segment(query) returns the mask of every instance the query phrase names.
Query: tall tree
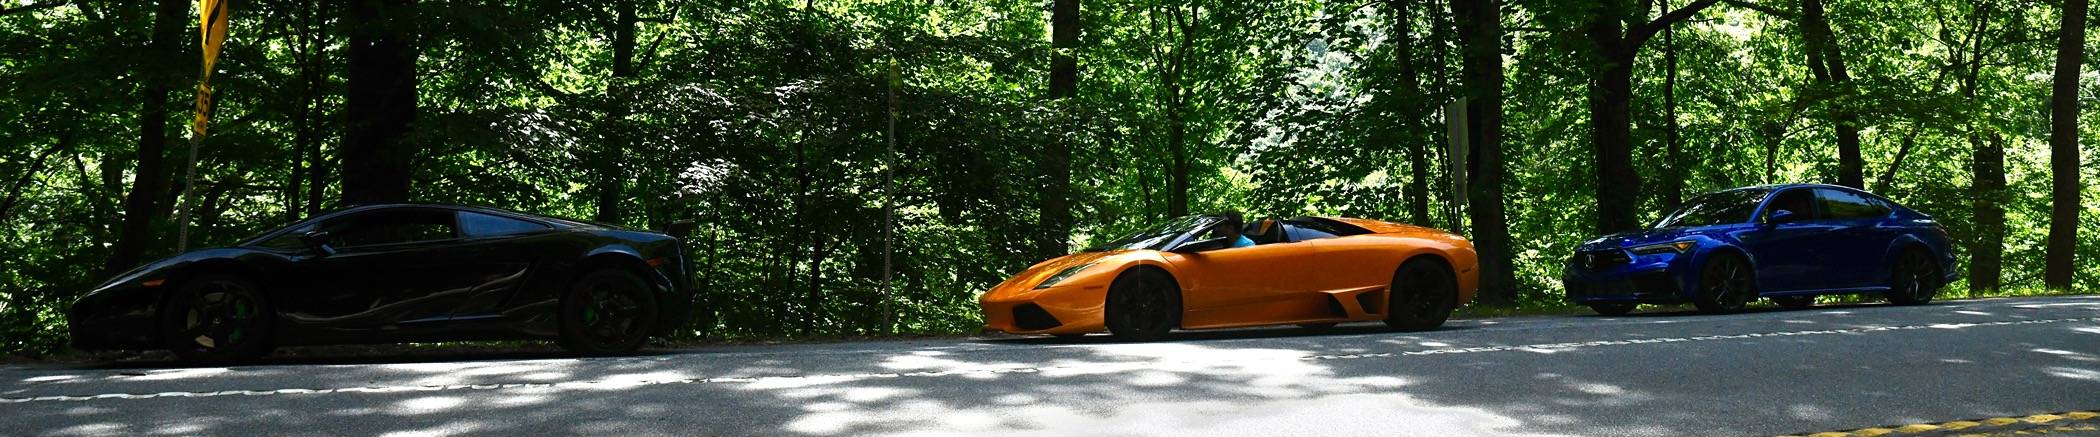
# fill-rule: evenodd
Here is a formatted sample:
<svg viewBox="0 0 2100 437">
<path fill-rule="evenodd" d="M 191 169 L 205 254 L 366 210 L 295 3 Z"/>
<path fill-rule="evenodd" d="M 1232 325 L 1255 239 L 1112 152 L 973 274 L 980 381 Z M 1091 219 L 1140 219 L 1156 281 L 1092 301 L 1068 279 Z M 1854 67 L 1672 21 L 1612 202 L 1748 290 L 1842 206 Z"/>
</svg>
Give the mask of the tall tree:
<svg viewBox="0 0 2100 437">
<path fill-rule="evenodd" d="M 602 132 L 596 169 L 597 179 L 594 184 L 596 192 L 596 212 L 594 219 L 601 223 L 618 224 L 623 218 L 620 210 L 623 184 L 622 164 L 626 154 L 628 102 L 629 98 L 625 93 L 635 74 L 633 63 L 636 45 L 635 28 L 637 21 L 635 0 L 616 0 L 614 6 L 616 15 L 611 29 L 613 36 L 612 80 L 607 89 L 611 95 L 605 102 L 610 107 L 601 128 Z"/>
<path fill-rule="evenodd" d="M 1681 150 L 1676 91 L 1678 80 L 1678 54 L 1674 36 L 1675 23 L 1665 25 L 1663 33 L 1664 45 L 1665 78 L 1663 89 L 1664 98 L 1665 160 L 1664 166 L 1666 173 L 1663 178 L 1662 206 L 1664 211 L 1675 211 L 1682 203 L 1685 170 L 1686 164 L 1681 155 Z M 1668 10 L 1670 6 L 1669 0 L 1662 3 L 1663 10 Z"/>
<path fill-rule="evenodd" d="M 1586 29 L 1591 45 L 1601 64 L 1597 66 L 1590 83 L 1590 117 L 1594 147 L 1597 183 L 1595 193 L 1600 212 L 1597 230 L 1601 233 L 1613 233 L 1639 227 L 1637 212 L 1641 180 L 1632 163 L 1629 110 L 1632 94 L 1632 77 L 1634 61 L 1645 42 L 1670 25 L 1688 18 L 1720 0 L 1696 0 L 1674 11 L 1668 11 L 1652 19 L 1645 18 L 1648 10 L 1629 8 L 1625 0 L 1601 0 L 1586 15 Z"/>
<path fill-rule="evenodd" d="M 111 274 L 134 267 L 142 260 L 146 246 L 153 241 L 150 225 L 161 209 L 161 199 L 169 192 L 165 164 L 167 132 L 168 101 L 171 88 L 181 76 L 176 74 L 178 40 L 189 18 L 187 0 L 158 0 L 153 23 L 153 30 L 145 51 L 148 62 L 139 62 L 135 74 L 142 82 L 138 117 L 139 134 L 136 144 L 136 164 L 131 191 L 125 200 L 123 217 L 117 242 L 105 267 L 105 274 Z"/>
<path fill-rule="evenodd" d="M 1471 205 L 1469 212 L 1473 240 L 1482 263 L 1479 300 L 1489 305 L 1510 305 L 1516 302 L 1518 285 L 1513 272 L 1512 252 L 1503 192 L 1504 154 L 1501 144 L 1505 74 L 1502 63 L 1502 39 L 1501 6 L 1499 0 L 1452 0 L 1451 7 L 1462 43 L 1463 72 L 1460 86 L 1468 100 L 1467 128 L 1470 145 L 1469 171 L 1465 172 Z"/>
<path fill-rule="evenodd" d="M 2089 5 L 2087 0 L 2064 0 L 2062 7 L 2061 27 L 2055 65 L 2051 110 L 2050 160 L 2053 176 L 2052 197 L 2053 205 L 2046 252 L 2044 285 L 2051 289 L 2067 290 L 2072 288 L 2075 272 L 2076 233 L 2079 221 L 2081 192 L 2084 187 L 2079 184 L 2080 160 L 2078 115 L 2079 77 L 2084 58 L 2085 27 Z"/>
<path fill-rule="evenodd" d="M 1971 151 L 1971 177 L 1970 196 L 1973 218 L 1969 268 L 1969 289 L 1974 293 L 2001 288 L 2006 216 L 2003 204 L 2006 200 L 2005 153 L 2003 136 L 1994 132 L 1984 142 L 1981 123 L 1970 122 L 1967 138 Z M 1950 67 L 1963 69 L 1959 84 L 1964 103 L 1974 106 L 1985 61 L 1989 55 L 1985 50 L 1985 32 L 1990 22 L 1991 2 L 1972 3 L 1972 23 L 1969 27 L 1967 55 Z M 1893 164 L 1881 185 L 1887 187 L 1899 161 Z"/>
<path fill-rule="evenodd" d="M 416 0 L 353 0 L 349 9 L 350 43 L 348 49 L 347 88 L 344 108 L 348 122 L 340 152 L 343 178 L 342 199 L 345 204 L 390 202 L 407 200 L 411 181 L 410 160 L 415 155 L 415 144 L 408 134 L 417 116 L 417 59 Z"/>
<path fill-rule="evenodd" d="M 1801 25 L 1808 66 L 1816 81 L 1828 89 L 1825 91 L 1842 95 L 1849 94 L 1847 88 L 1851 79 L 1841 51 L 1821 0 L 1803 0 Z M 1852 105 L 1840 101 L 1831 117 L 1839 151 L 1839 185 L 1864 189 L 1863 164 L 1860 148 L 1860 130 L 1858 116 L 1850 109 Z"/>
<path fill-rule="evenodd" d="M 1433 220 L 1429 213 L 1428 190 L 1429 138 L 1425 135 L 1428 131 L 1423 119 L 1425 103 L 1415 52 L 1416 42 L 1413 38 L 1413 26 L 1409 5 L 1411 0 L 1389 0 L 1387 4 L 1394 14 L 1393 35 L 1396 53 L 1395 60 L 1398 64 L 1400 88 L 1398 106 L 1401 113 L 1401 138 L 1409 163 L 1409 176 L 1405 190 L 1410 220 L 1416 225 L 1429 225 Z"/>
<path fill-rule="evenodd" d="M 1041 162 L 1047 182 L 1039 200 L 1039 218 L 1041 222 L 1037 251 L 1040 257 L 1061 256 L 1067 249 L 1072 217 L 1070 197 L 1071 173 L 1070 166 L 1073 144 L 1077 136 L 1059 132 L 1052 132 L 1051 138 L 1046 142 Z M 1070 106 L 1077 93 L 1077 63 L 1074 54 L 1078 47 L 1080 27 L 1080 0 L 1055 0 L 1052 6 L 1051 35 L 1053 52 L 1049 81 L 1049 97 L 1063 122 L 1060 127 L 1077 126 L 1069 121 L 1074 114 Z"/>
</svg>

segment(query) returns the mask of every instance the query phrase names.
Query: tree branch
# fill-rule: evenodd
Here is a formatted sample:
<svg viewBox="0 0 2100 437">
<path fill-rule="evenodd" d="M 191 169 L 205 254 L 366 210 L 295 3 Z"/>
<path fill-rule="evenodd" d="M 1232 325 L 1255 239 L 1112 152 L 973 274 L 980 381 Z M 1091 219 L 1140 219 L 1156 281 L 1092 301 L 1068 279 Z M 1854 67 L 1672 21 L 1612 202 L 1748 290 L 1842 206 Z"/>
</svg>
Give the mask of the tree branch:
<svg viewBox="0 0 2100 437">
<path fill-rule="evenodd" d="M 1749 9 L 1769 15 L 1788 20 L 1793 20 L 1798 18 L 1798 14 L 1786 9 L 1759 4 L 1749 0 L 1722 0 L 1731 5 L 1744 8 Z"/>
<path fill-rule="evenodd" d="M 1721 0 L 1696 0 L 1678 9 L 1659 16 L 1654 20 L 1634 27 L 1628 34 L 1626 41 L 1627 48 L 1637 49 L 1648 39 L 1663 29 L 1693 16 L 1702 10 L 1719 2 Z"/>
</svg>

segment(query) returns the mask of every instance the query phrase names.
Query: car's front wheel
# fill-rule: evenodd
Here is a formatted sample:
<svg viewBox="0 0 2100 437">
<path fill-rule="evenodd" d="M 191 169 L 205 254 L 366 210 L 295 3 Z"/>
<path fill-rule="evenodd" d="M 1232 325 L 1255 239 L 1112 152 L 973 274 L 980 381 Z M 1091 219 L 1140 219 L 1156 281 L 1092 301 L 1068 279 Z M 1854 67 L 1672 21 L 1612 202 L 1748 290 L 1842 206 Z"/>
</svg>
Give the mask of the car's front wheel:
<svg viewBox="0 0 2100 437">
<path fill-rule="evenodd" d="M 230 276 L 206 275 L 189 279 L 167 297 L 160 318 L 163 340 L 169 350 L 180 359 L 197 364 L 230 364 L 254 360 L 268 354 L 274 347 L 275 310 L 259 287 L 250 282 Z"/>
<path fill-rule="evenodd" d="M 1921 250 L 1907 250 L 1902 253 L 1891 268 L 1891 286 L 1885 297 L 1892 303 L 1898 305 L 1918 305 L 1928 303 L 1934 298 L 1940 286 L 1930 255 Z"/>
<path fill-rule="evenodd" d="M 1181 308 L 1178 289 L 1164 273 L 1146 269 L 1139 269 L 1122 274 L 1110 286 L 1106 297 L 1104 319 L 1107 329 L 1114 335 L 1123 339 L 1137 341 L 1149 341 L 1161 338 L 1178 325 Z"/>
<path fill-rule="evenodd" d="M 560 342 L 563 347 L 575 353 L 589 355 L 607 355 L 631 353 L 639 348 L 647 339 L 658 317 L 655 294 L 641 278 L 626 270 L 607 268 L 588 273 L 576 280 L 560 302 Z"/>
<path fill-rule="evenodd" d="M 1437 328 L 1447 320 L 1456 305 L 1458 290 L 1456 276 L 1443 263 L 1426 259 L 1417 259 L 1406 262 L 1396 271 L 1390 290 L 1388 314 L 1384 322 L 1391 328 L 1406 331 L 1419 331 Z"/>
<path fill-rule="evenodd" d="M 1701 269 L 1698 285 L 1699 289 L 1693 302 L 1700 311 L 1708 313 L 1729 313 L 1740 311 L 1756 293 L 1753 277 L 1753 269 L 1740 257 L 1729 254 L 1722 254 L 1711 257 Z"/>
</svg>

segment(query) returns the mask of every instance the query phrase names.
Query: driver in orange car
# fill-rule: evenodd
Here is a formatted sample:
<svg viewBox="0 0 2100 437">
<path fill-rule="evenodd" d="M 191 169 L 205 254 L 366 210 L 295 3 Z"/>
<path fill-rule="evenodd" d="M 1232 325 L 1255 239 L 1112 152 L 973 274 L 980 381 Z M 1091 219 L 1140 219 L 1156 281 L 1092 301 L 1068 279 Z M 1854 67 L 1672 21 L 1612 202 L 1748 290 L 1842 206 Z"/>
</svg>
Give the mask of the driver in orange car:
<svg viewBox="0 0 2100 437">
<path fill-rule="evenodd" d="M 1226 211 L 1219 214 L 1222 220 L 1212 228 L 1211 234 L 1213 238 L 1226 238 L 1233 241 L 1226 248 L 1236 248 L 1254 246 L 1256 243 L 1241 232 L 1244 226 L 1242 213 L 1235 211 Z"/>
</svg>

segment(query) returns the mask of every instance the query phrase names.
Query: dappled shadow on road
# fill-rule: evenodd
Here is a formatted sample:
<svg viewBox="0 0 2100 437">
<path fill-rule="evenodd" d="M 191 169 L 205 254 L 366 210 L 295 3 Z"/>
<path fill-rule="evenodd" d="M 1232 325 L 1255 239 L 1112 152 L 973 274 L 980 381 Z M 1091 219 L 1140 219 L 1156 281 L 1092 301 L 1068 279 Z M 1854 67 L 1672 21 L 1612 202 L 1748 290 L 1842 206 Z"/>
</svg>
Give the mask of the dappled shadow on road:
<svg viewBox="0 0 2100 437">
<path fill-rule="evenodd" d="M 1995 399 L 1958 390 L 1962 376 L 2001 375 L 1995 393 L 2021 393 L 2030 404 L 2062 405 L 2055 410 L 2090 408 L 2100 387 L 2100 328 L 2088 322 L 2033 325 L 2055 335 L 2018 337 L 2015 330 L 1955 326 L 1854 332 L 1815 311 L 1855 311 L 1846 307 L 1822 307 L 1757 317 L 1698 319 L 1708 323 L 1649 323 L 1646 331 L 1450 329 L 1399 335 L 1376 325 L 1346 325 L 1327 332 L 1272 329 L 1180 333 L 1165 343 L 1120 343 L 1104 336 L 1070 340 L 1021 338 L 855 350 L 800 348 L 778 353 L 691 352 L 608 359 L 523 357 L 361 362 L 291 361 L 235 368 L 162 369 L 134 372 L 89 369 L 0 379 L 0 398 L 58 394 L 201 392 L 205 390 L 375 387 L 383 390 L 30 402 L 10 405 L 12 430 L 41 434 L 229 433 L 278 430 L 354 433 L 618 434 L 975 435 L 999 430 L 1027 434 L 1307 434 L 1331 431 L 1427 435 L 1550 433 L 1623 435 L 1779 433 L 2033 412 L 2000 410 Z M 1816 334 L 1696 340 L 1697 335 L 1772 332 L 1777 329 L 1817 330 Z M 1986 348 L 1936 347 L 1947 335 L 1978 336 L 1958 343 Z M 1670 342 L 1628 344 L 1595 341 L 1660 338 Z"/>
</svg>

